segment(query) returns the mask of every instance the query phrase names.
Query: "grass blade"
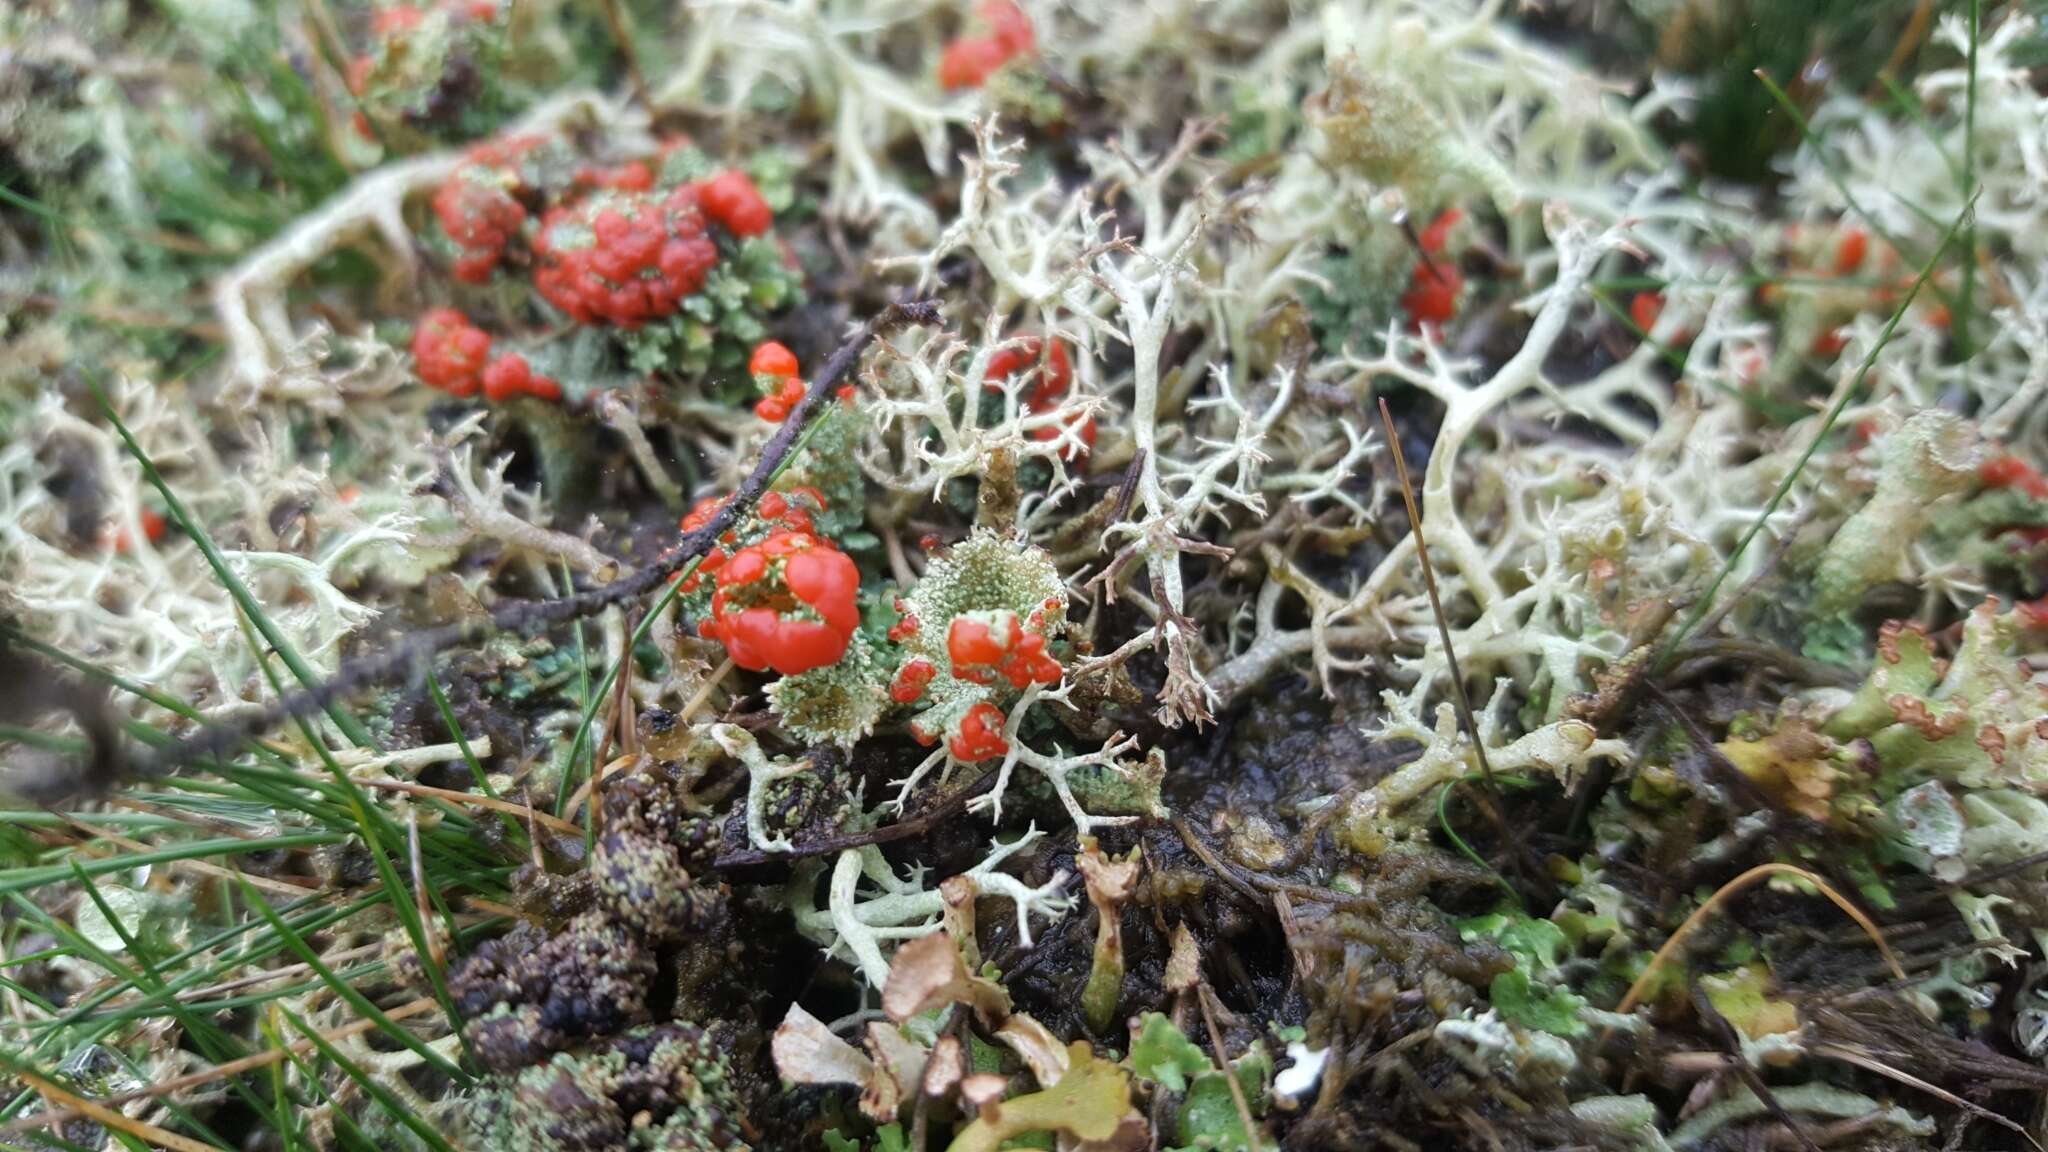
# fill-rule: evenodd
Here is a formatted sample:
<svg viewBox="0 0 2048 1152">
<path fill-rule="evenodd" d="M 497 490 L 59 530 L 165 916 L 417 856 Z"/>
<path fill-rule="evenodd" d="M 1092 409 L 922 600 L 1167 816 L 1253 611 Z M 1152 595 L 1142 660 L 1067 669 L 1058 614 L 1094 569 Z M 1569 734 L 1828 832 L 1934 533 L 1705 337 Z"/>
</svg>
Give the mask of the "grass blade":
<svg viewBox="0 0 2048 1152">
<path fill-rule="evenodd" d="M 285 635 L 267 615 L 248 587 L 234 572 L 203 527 L 193 518 L 123 421 L 105 393 L 94 386 L 103 411 L 132 456 L 136 459 L 146 479 L 166 503 L 166 514 L 193 541 L 216 576 L 249 621 L 305 689 L 317 690 L 322 682 Z M 328 700 L 324 709 L 336 726 L 355 746 L 373 749 L 377 746 L 368 731 L 336 700 Z"/>
<path fill-rule="evenodd" d="M 271 909 L 256 889 L 244 880 L 242 886 L 243 899 L 263 917 L 299 958 L 338 996 L 360 1015 L 377 1023 L 378 1027 L 419 1056 L 437 1071 L 466 1087 L 472 1083 L 471 1077 L 424 1042 L 392 1020 L 360 991 L 342 979 L 323 961 L 307 942 Z"/>
<path fill-rule="evenodd" d="M 437 1152 L 456 1152 L 438 1130 L 417 1116 L 391 1093 L 350 1060 L 307 1023 L 286 1009 L 279 1008 L 284 1017 L 332 1063 L 353 1081 L 389 1114 Z M 342 1115 L 338 1108 L 335 1115 Z"/>
<path fill-rule="evenodd" d="M 1713 608 L 1716 594 L 1739 562 L 1744 553 L 1774 515 L 1843 412 L 1861 391 L 1865 379 L 1934 269 L 1973 212 L 1974 197 L 1948 228 L 1895 309 L 1850 381 L 1827 410 L 1809 443 L 1735 546 L 1680 627 L 1664 645 L 1652 666 L 1655 673 L 1666 671 L 1687 636 Z"/>
</svg>

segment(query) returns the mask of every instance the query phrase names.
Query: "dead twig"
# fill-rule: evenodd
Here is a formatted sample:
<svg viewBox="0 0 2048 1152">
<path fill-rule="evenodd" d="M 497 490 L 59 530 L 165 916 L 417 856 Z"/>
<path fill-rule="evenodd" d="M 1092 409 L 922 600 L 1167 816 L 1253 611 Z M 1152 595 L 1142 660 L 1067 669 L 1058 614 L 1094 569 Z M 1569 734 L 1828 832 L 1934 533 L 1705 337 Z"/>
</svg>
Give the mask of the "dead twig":
<svg viewBox="0 0 2048 1152">
<path fill-rule="evenodd" d="M 836 853 L 845 849 L 890 842 L 918 835 L 965 808 L 968 803 L 991 787 L 997 774 L 992 768 L 973 782 L 937 804 L 912 816 L 869 831 L 825 837 L 786 850 L 771 852 L 748 850 L 726 854 L 715 858 L 711 865 L 714 870 L 733 870 Z"/>
<path fill-rule="evenodd" d="M 402 637 L 344 663 L 333 676 L 317 686 L 284 697 L 245 718 L 213 726 L 137 762 L 144 774 L 157 774 L 233 752 L 251 739 L 289 720 L 305 718 L 353 692 L 412 672 L 434 654 L 497 632 L 529 633 L 596 614 L 614 605 L 631 602 L 662 587 L 669 578 L 706 553 L 763 494 L 800 443 L 813 420 L 835 400 L 839 382 L 848 377 L 861 356 L 878 335 L 901 326 L 935 324 L 939 318 L 938 304 L 929 300 L 892 303 L 860 327 L 829 357 L 806 395 L 762 450 L 759 460 L 732 495 L 703 525 L 687 533 L 647 565 L 607 584 L 547 600 L 515 600 L 501 603 L 484 616 Z"/>
</svg>

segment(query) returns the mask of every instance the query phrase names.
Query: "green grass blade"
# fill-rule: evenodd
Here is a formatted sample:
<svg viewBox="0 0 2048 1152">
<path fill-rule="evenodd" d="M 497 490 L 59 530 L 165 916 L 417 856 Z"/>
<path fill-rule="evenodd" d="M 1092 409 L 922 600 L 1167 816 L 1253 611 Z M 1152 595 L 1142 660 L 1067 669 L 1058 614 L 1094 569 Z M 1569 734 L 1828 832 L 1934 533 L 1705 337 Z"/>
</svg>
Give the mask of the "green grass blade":
<svg viewBox="0 0 2048 1152">
<path fill-rule="evenodd" d="M 462 1033 L 462 1022 L 447 991 L 437 965 L 431 962 L 432 952 L 426 930 L 409 888 L 401 881 L 379 838 L 388 835 L 402 851 L 408 841 L 334 758 L 308 722 L 300 718 L 298 727 L 339 789 L 359 828 L 361 840 L 378 874 L 388 900 L 417 953 L 450 1026 L 459 1037 Z M 280 688 L 267 663 L 262 661 L 258 661 L 275 689 Z"/>
<path fill-rule="evenodd" d="M 1846 178 L 1822 140 L 1813 132 L 1807 119 L 1785 91 L 1766 73 L 1760 70 L 1756 74 L 1780 107 L 1798 128 L 1801 135 L 1812 147 L 1816 158 L 1847 205 L 1882 240 L 1903 258 L 1915 259 L 1913 251 L 1866 209 L 1847 184 Z M 1941 227 L 1943 222 L 1921 205 L 1894 193 L 1894 197 L 1911 212 L 1933 227 Z M 1956 301 L 1938 284 L 1929 284 L 1929 289 L 1945 304 L 1954 307 Z M 1947 247 L 1947 239 L 1936 248 L 1937 255 Z M 1959 219 L 1969 215 L 1967 209 Z"/>
<path fill-rule="evenodd" d="M 1977 192 L 1977 157 L 1976 124 L 1979 70 L 1979 45 L 1981 33 L 1981 0 L 1969 0 L 1969 16 L 1962 191 L 1973 202 Z M 1967 362 L 1973 351 L 1970 335 L 1972 311 L 1975 293 L 1977 253 L 1976 225 L 1973 217 L 1965 233 L 1965 251 L 1957 307 L 1953 314 L 1952 335 L 1958 357 Z"/>
<path fill-rule="evenodd" d="M 456 1152 L 438 1130 L 417 1116 L 391 1093 L 350 1060 L 303 1020 L 288 1010 L 280 1008 L 286 1019 L 319 1050 L 323 1057 L 336 1066 L 395 1119 L 437 1152 Z"/>
<path fill-rule="evenodd" d="M 322 960 L 301 935 L 293 930 L 268 906 L 257 889 L 244 879 L 241 884 L 244 901 L 262 916 L 300 960 L 308 965 L 333 992 L 360 1015 L 375 1022 L 380 1029 L 422 1058 L 429 1066 L 465 1087 L 473 1082 L 468 1075 L 387 1015 L 356 988 L 341 978 Z"/>
<path fill-rule="evenodd" d="M 94 876 L 128 868 L 215 856 L 228 856 L 284 848 L 315 847 L 340 843 L 345 837 L 329 832 L 310 832 L 274 837 L 259 841 L 237 838 L 224 838 L 190 842 L 145 852 L 97 859 L 80 866 L 86 873 Z M 0 896 L 33 889 L 70 877 L 70 868 L 63 864 L 14 869 L 0 876 Z"/>
<path fill-rule="evenodd" d="M 1973 212 L 1974 197 L 1947 229 L 1933 253 L 1927 258 L 1910 288 L 1896 306 L 1880 334 L 1860 364 L 1854 376 L 1825 413 L 1818 428 L 1793 467 L 1780 482 L 1765 505 L 1737 543 L 1682 624 L 1665 643 L 1652 667 L 1657 674 L 1665 671 L 1688 635 L 1714 607 L 1716 595 L 1754 539 L 1759 535 L 1798 480 L 1841 415 L 1860 392 L 1864 382 L 1879 356 L 1936 266 Z"/>
<path fill-rule="evenodd" d="M 108 397 L 95 387 L 103 411 L 152 486 L 164 500 L 168 517 L 193 541 L 216 576 L 250 622 L 306 691 L 316 690 L 322 684 L 319 676 L 307 665 L 290 641 L 265 613 L 259 601 L 235 573 L 203 527 L 194 519 L 122 420 Z M 367 730 L 337 701 L 328 701 L 324 710 L 340 731 L 356 746 L 373 749 L 377 746 Z"/>
</svg>

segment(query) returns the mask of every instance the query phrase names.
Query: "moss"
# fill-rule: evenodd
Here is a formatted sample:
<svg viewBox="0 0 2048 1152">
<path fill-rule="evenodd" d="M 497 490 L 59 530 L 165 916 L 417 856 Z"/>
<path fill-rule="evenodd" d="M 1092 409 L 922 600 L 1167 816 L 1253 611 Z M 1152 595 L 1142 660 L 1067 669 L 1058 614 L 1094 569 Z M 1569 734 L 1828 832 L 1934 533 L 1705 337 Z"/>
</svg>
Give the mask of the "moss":
<svg viewBox="0 0 2048 1152">
<path fill-rule="evenodd" d="M 742 1111 L 724 1058 L 703 1030 L 685 1022 L 637 1028 L 592 1049 L 556 1055 L 546 1063 L 493 1079 L 468 1102 L 467 1136 L 479 1147 L 510 1152 L 606 1152 L 623 1149 L 652 1152 L 742 1152 L 749 1147 L 742 1135 Z"/>
<path fill-rule="evenodd" d="M 494 1070 L 512 1070 L 592 1037 L 614 1033 L 648 1018 L 647 996 L 656 974 L 655 956 L 627 929 L 588 912 L 554 935 L 524 922 L 505 936 L 486 942 L 452 971 L 449 990 L 468 1025 L 465 1030 L 479 1064 Z"/>
</svg>

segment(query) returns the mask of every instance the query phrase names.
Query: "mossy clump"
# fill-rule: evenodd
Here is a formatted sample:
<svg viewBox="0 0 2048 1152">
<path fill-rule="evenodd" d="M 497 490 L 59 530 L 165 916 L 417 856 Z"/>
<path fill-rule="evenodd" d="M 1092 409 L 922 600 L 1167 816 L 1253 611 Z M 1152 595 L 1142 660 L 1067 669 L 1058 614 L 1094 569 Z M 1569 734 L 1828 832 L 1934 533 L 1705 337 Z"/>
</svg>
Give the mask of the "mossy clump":
<svg viewBox="0 0 2048 1152">
<path fill-rule="evenodd" d="M 705 1031 L 687 1022 L 639 1027 L 587 1051 L 557 1054 L 546 1063 L 493 1079 L 470 1100 L 466 1128 L 476 1147 L 512 1152 L 609 1152 L 620 1149 L 651 1152 L 743 1152 L 750 1147 L 743 1136 L 741 1104 L 733 1088 L 725 1059 Z"/>
</svg>

